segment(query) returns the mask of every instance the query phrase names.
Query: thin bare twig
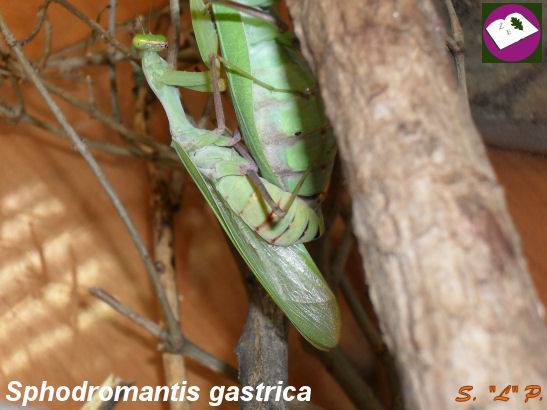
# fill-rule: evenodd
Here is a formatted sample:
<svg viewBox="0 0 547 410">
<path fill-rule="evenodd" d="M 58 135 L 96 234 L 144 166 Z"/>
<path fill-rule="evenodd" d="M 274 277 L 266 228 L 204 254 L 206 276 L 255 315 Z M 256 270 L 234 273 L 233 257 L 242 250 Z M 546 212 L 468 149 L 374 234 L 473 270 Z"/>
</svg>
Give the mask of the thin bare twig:
<svg viewBox="0 0 547 410">
<path fill-rule="evenodd" d="M 170 18 L 171 22 L 170 31 L 169 45 L 168 52 L 168 57 L 167 61 L 172 68 L 176 70 L 179 52 L 180 36 L 181 29 L 180 22 L 180 4 L 179 0 L 170 0 Z"/>
<path fill-rule="evenodd" d="M 367 339 L 376 355 L 381 355 L 385 354 L 386 348 L 379 332 L 362 305 L 350 282 L 347 277 L 343 275 L 340 279 L 340 287 L 347 303 L 356 321 L 358 326 Z"/>
<path fill-rule="evenodd" d="M 344 232 L 341 239 L 337 249 L 335 257 L 331 264 L 330 269 L 330 278 L 332 287 L 335 292 L 343 275 L 345 266 L 354 243 L 353 233 L 350 222 L 345 227 Z"/>
<path fill-rule="evenodd" d="M 449 16 L 452 34 L 447 40 L 447 44 L 454 57 L 456 66 L 459 86 L 460 90 L 466 101 L 468 100 L 468 94 L 467 89 L 464 56 L 465 49 L 464 44 L 464 33 L 453 5 L 452 0 L 445 0 L 445 3 Z"/>
<path fill-rule="evenodd" d="M 111 58 L 115 64 L 127 60 L 127 56 L 126 56 L 117 50 L 116 49 L 110 58 L 109 53 L 103 49 L 95 52 L 89 52 L 84 55 L 78 56 L 58 58 L 49 58 L 47 66 L 49 68 L 55 68 L 63 72 L 88 67 L 92 65 L 100 65 L 109 64 Z M 190 63 L 194 64 L 201 61 L 199 56 L 193 47 L 185 47 L 179 51 L 179 55 L 178 58 L 186 63 Z"/>
<path fill-rule="evenodd" d="M 206 103 L 203 109 L 199 119 L 195 125 L 199 128 L 206 128 L 208 123 L 210 119 L 210 115 L 213 107 L 213 98 L 211 93 L 208 93 Z"/>
<path fill-rule="evenodd" d="M 52 33 L 52 26 L 46 19 L 44 23 L 45 31 L 44 50 L 42 56 L 39 61 L 38 65 L 41 71 L 42 70 L 46 67 L 51 51 Z"/>
<path fill-rule="evenodd" d="M 16 108 L 13 108 L 5 104 L 0 101 L 0 113 L 11 121 L 18 123 L 23 123 L 35 126 L 45 130 L 54 135 L 66 140 L 70 140 L 69 136 L 61 128 L 57 127 L 50 123 L 25 112 L 18 114 Z M 91 139 L 83 138 L 84 143 L 92 149 L 99 150 L 110 154 L 119 156 L 136 157 L 150 160 L 154 159 L 143 157 L 141 152 L 132 147 L 125 147 L 109 143 Z"/>
<path fill-rule="evenodd" d="M 86 53 L 85 55 L 79 56 L 59 58 L 50 58 L 47 65 L 48 68 L 54 68 L 64 72 L 81 68 L 88 67 L 92 65 L 100 65 L 109 64 L 110 61 L 117 63 L 126 59 L 128 57 L 116 50 L 111 55 L 108 51 L 102 50 L 101 51 Z"/>
<path fill-rule="evenodd" d="M 338 382 L 348 396 L 358 409 L 369 410 L 385 410 L 383 406 L 371 388 L 362 378 L 341 349 L 337 347 L 328 352 L 315 352 L 326 368 Z"/>
<path fill-rule="evenodd" d="M 164 343 L 170 338 L 169 334 L 159 325 L 136 312 L 123 304 L 104 290 L 99 288 L 89 288 L 88 291 L 95 297 L 107 304 L 113 309 L 133 322 Z M 180 351 L 184 354 L 213 371 L 224 375 L 232 380 L 237 381 L 237 370 L 228 364 L 207 352 L 193 342 L 183 336 L 184 340 Z"/>
<path fill-rule="evenodd" d="M 14 120 L 18 120 L 25 112 L 24 104 L 24 100 L 18 80 L 15 76 L 10 76 L 10 81 L 13 89 L 16 96 L 17 102 L 13 109 L 11 110 L 12 116 L 10 117 Z"/>
<path fill-rule="evenodd" d="M 122 315 L 128 318 L 136 324 L 160 340 L 166 339 L 167 337 L 166 331 L 161 326 L 137 313 L 123 304 L 111 295 L 102 289 L 100 288 L 92 287 L 88 289 L 90 294 L 106 303 L 113 309 Z"/>
<path fill-rule="evenodd" d="M 109 77 L 111 96 L 112 117 L 120 123 L 121 118 L 121 114 L 118 96 L 118 89 L 116 75 L 116 65 L 113 57 L 115 52 L 114 47 L 110 44 L 108 45 L 109 65 L 108 63 L 109 71 Z M 110 0 L 109 9 L 108 30 L 111 36 L 115 39 L 116 11 L 117 0 Z"/>
<path fill-rule="evenodd" d="M 110 410 L 114 409 L 117 403 L 116 397 L 114 397 L 110 400 L 106 401 L 102 401 L 98 391 L 93 394 L 92 399 L 84 404 L 79 410 Z M 127 382 L 116 376 L 112 374 L 100 385 L 103 386 L 108 386 L 114 389 L 118 386 L 132 386 L 134 383 Z"/>
<path fill-rule="evenodd" d="M 203 350 L 200 346 L 187 339 L 185 341 L 184 355 L 203 365 L 214 372 L 222 374 L 234 382 L 238 383 L 239 381 L 238 371 L 234 367 Z"/>
<path fill-rule="evenodd" d="M 110 4 L 106 4 L 108 5 L 105 5 L 100 9 L 95 18 L 95 21 L 100 24 L 102 17 L 105 11 L 110 9 Z"/>
<path fill-rule="evenodd" d="M 135 54 L 131 50 L 121 43 L 110 33 L 106 30 L 98 23 L 87 16 L 69 2 L 66 0 L 46 0 L 45 2 L 37 14 L 38 20 L 30 35 L 26 38 L 18 41 L 16 39 L 16 45 L 21 46 L 28 44 L 37 35 L 41 28 L 45 19 L 46 13 L 48 8 L 51 3 L 57 3 L 63 7 L 87 25 L 94 31 L 96 32 L 111 45 L 129 58 L 133 60 L 133 64 L 136 64 L 137 58 Z"/>
<path fill-rule="evenodd" d="M 77 149 L 85 160 L 101 185 L 106 192 L 120 217 L 126 226 L 135 245 L 144 263 L 155 290 L 164 314 L 167 324 L 168 329 L 173 330 L 173 335 L 179 326 L 178 322 L 174 317 L 170 309 L 167 298 L 159 280 L 159 277 L 153 262 L 133 222 L 114 189 L 104 174 L 102 170 L 85 144 L 66 118 L 47 90 L 43 82 L 23 52 L 5 21 L 0 12 L 0 30 L 4 37 L 7 44 L 15 54 L 23 70 L 35 86 L 62 127 L 69 136 Z M 167 348 L 176 350 L 183 341 L 177 339 L 174 346 L 170 346 Z"/>
</svg>

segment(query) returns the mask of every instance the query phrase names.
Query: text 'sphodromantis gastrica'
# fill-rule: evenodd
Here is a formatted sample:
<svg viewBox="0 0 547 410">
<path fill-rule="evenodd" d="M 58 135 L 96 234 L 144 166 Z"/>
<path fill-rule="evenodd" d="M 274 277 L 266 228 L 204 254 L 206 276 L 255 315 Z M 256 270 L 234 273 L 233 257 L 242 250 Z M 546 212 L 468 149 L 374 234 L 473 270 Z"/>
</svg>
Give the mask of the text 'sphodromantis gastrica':
<svg viewBox="0 0 547 410">
<path fill-rule="evenodd" d="M 246 175 L 255 168 L 253 161 L 240 154 L 233 146 L 235 140 L 218 132 L 196 128 L 188 120 L 182 106 L 178 90 L 164 81 L 175 73 L 158 54 L 167 44 L 163 35 L 137 35 L 132 42 L 138 49 L 143 50 L 142 65 L 147 82 L 161 103 L 168 118 L 173 145 L 185 167 L 201 191 L 234 245 L 262 285 L 303 336 L 319 349 L 333 348 L 338 342 L 340 331 L 340 316 L 336 299 L 303 245 L 277 246 L 267 242 L 257 235 L 252 223 L 242 221 L 248 210 L 248 218 L 262 218 L 264 214 L 264 203 L 252 182 Z M 265 180 L 260 180 L 273 200 L 282 203 L 282 197 L 291 195 Z M 298 197 L 287 211 L 287 217 L 293 212 L 305 212 L 309 207 Z M 196 77 L 196 88 L 201 88 L 199 73 Z M 243 200 L 248 209 L 240 209 Z"/>
</svg>

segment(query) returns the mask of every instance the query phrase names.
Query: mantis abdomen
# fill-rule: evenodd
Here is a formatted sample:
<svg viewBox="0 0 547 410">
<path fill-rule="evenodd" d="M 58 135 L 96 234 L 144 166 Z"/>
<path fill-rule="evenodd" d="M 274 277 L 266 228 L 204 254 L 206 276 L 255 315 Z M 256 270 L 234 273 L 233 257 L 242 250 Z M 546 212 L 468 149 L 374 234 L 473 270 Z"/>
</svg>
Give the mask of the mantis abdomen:
<svg viewBox="0 0 547 410">
<path fill-rule="evenodd" d="M 272 244 L 281 246 L 308 242 L 320 236 L 323 225 L 317 212 L 302 200 L 297 198 L 283 217 L 276 220 L 272 219 L 271 209 L 264 201 L 261 196 L 249 182 L 248 178 L 244 176 L 225 176 L 215 181 L 214 185 L 234 211 L 265 240 Z M 267 181 L 261 180 L 276 203 L 282 205 L 289 200 L 290 194 L 280 189 Z"/>
<path fill-rule="evenodd" d="M 291 36 L 282 32 L 276 26 L 222 4 L 212 4 L 223 57 L 229 64 L 248 72 L 255 78 L 277 89 L 292 90 L 296 92 L 281 92 L 269 89 L 226 66 L 230 92 L 244 139 L 259 167 L 262 177 L 286 191 L 294 192 L 304 174 L 308 174 L 298 190 L 299 195 L 309 197 L 322 193 L 328 184 L 336 151 L 335 141 L 316 92 L 312 75 L 301 54 L 294 49 Z M 273 1 L 246 0 L 239 3 L 255 6 L 269 6 Z"/>
</svg>

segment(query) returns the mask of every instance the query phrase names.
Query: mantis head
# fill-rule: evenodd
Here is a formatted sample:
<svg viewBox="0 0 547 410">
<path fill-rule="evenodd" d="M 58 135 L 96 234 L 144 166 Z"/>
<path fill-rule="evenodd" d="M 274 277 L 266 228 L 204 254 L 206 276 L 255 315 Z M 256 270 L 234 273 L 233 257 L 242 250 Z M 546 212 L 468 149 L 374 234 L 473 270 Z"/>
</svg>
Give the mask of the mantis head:
<svg viewBox="0 0 547 410">
<path fill-rule="evenodd" d="M 166 48 L 168 44 L 165 36 L 158 34 L 138 34 L 133 37 L 132 43 L 134 47 L 139 50 L 148 51 L 160 51 Z"/>
</svg>

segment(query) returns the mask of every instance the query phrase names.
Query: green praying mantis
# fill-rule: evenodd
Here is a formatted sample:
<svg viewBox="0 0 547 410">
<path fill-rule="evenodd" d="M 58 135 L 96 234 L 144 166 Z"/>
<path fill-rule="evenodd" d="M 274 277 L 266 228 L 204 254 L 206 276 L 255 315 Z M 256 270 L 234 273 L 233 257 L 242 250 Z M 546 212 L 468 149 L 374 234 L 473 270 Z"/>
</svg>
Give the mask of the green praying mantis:
<svg viewBox="0 0 547 410">
<path fill-rule="evenodd" d="M 296 138 L 288 144 L 285 163 L 272 161 L 265 154 L 257 163 L 263 178 L 259 177 L 255 163 L 238 142 L 238 136 L 227 136 L 219 108 L 219 92 L 223 87 L 215 63 L 220 60 L 226 67 L 229 63 L 215 54 L 219 47 L 214 45 L 216 34 L 211 18 L 200 21 L 200 16 L 209 16 L 202 2 L 191 0 L 191 8 L 200 52 L 211 70 L 207 73 L 186 73 L 172 70 L 158 54 L 167 44 L 163 36 L 147 34 L 135 36 L 133 43 L 137 49 L 143 50 L 142 67 L 148 83 L 160 101 L 168 117 L 174 147 L 183 163 L 213 210 L 234 245 L 260 282 L 303 336 L 319 349 L 327 349 L 337 345 L 340 329 L 339 309 L 334 296 L 308 253 L 300 243 L 314 239 L 321 234 L 323 225 L 320 210 L 300 195 L 315 195 L 327 185 L 323 174 L 333 165 L 328 162 L 313 169 L 309 159 L 298 162 L 291 159 L 302 147 L 301 130 L 290 135 Z M 178 89 L 174 86 L 182 86 L 202 91 L 214 91 L 218 128 L 212 131 L 194 127 L 187 117 L 181 104 Z M 271 92 L 292 96 L 297 95 L 288 88 L 282 88 L 263 83 L 238 67 L 231 65 L 239 76 Z M 312 142 L 325 140 L 324 125 L 307 121 L 306 135 L 318 134 Z M 289 110 L 310 102 L 311 96 L 299 96 L 303 101 L 280 98 L 279 106 Z M 240 113 L 245 140 L 250 147 L 249 118 Z M 251 152 L 258 156 L 275 150 L 257 150 L 256 146 Z M 237 94 L 232 83 L 230 88 L 232 97 Z M 276 207 L 282 208 L 282 216 L 276 215 Z M 246 110 L 236 103 L 236 112 Z M 279 168 L 279 164 L 289 167 L 288 172 Z M 260 129 L 251 127 L 252 131 L 259 136 Z M 264 177 L 269 174 L 265 166 L 271 166 L 269 178 Z M 318 115 L 320 123 L 325 118 Z M 208 35 L 213 41 L 204 40 Z M 260 147 L 260 139 L 254 144 Z M 316 149 L 316 153 L 326 150 Z"/>
<path fill-rule="evenodd" d="M 261 219 L 254 213 L 240 216 L 268 242 L 282 246 L 314 240 L 324 232 L 324 225 L 319 200 L 329 181 L 336 151 L 334 139 L 319 98 L 310 91 L 314 88 L 313 77 L 300 53 L 295 50 L 291 33 L 283 31 L 276 25 L 270 23 L 277 18 L 271 8 L 253 8 L 249 6 L 271 6 L 274 2 L 270 0 L 247 0 L 241 3 L 229 2 L 230 6 L 213 2 L 211 6 L 215 19 L 215 24 L 203 0 L 189 0 L 194 31 L 201 58 L 210 71 L 205 73 L 173 71 L 164 75 L 163 81 L 171 85 L 210 92 L 213 88 L 212 74 L 219 75 L 218 69 L 222 64 L 225 68 L 231 97 L 243 138 L 263 178 L 291 194 L 281 196 L 279 201 L 271 196 L 259 179 L 250 174 L 264 201 Z M 217 111 L 218 128 L 221 132 L 224 127 L 223 114 Z M 249 14 L 251 11 L 261 13 L 259 17 Z M 219 89 L 225 86 L 218 80 Z M 218 54 L 220 41 L 222 56 Z M 243 12 L 233 7 L 244 7 Z M 267 22 L 263 16 L 270 17 Z"/>
</svg>

